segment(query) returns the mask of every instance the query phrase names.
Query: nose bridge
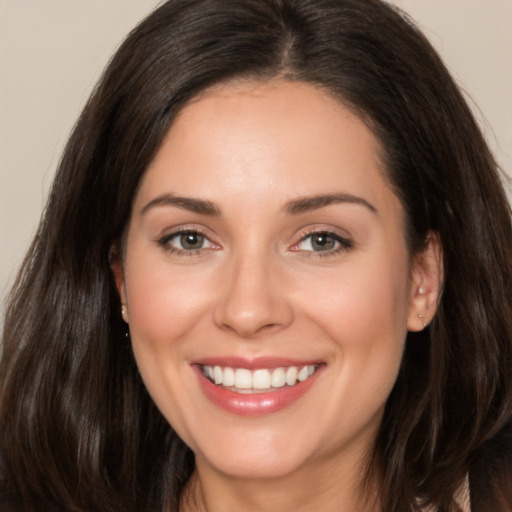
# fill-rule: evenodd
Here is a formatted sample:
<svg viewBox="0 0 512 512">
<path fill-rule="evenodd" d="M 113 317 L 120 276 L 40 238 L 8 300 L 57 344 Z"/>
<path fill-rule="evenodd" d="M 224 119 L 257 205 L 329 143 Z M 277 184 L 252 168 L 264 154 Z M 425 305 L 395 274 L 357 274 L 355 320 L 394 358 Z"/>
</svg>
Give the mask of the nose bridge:
<svg viewBox="0 0 512 512">
<path fill-rule="evenodd" d="M 280 285 L 280 274 L 279 265 L 267 251 L 256 248 L 246 247 L 235 252 L 226 264 L 228 268 L 225 274 L 225 279 L 222 285 L 222 293 L 215 312 L 215 321 L 219 327 L 232 331 L 243 337 L 250 337 L 268 330 L 276 330 L 289 324 L 292 318 L 291 308 L 286 299 L 285 291 Z"/>
</svg>

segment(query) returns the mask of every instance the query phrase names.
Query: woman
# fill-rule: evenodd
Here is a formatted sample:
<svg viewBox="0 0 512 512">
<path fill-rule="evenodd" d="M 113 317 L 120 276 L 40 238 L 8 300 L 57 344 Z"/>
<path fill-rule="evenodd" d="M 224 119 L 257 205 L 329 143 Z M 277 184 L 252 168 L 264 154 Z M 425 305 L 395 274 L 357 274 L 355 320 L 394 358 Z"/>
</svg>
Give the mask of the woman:
<svg viewBox="0 0 512 512">
<path fill-rule="evenodd" d="M 510 210 L 491 155 L 464 100 L 427 40 L 398 12 L 378 0 L 172 0 L 159 8 L 134 30 L 117 53 L 82 114 L 66 148 L 39 231 L 12 293 L 5 324 L 0 394 L 3 509 L 117 511 L 270 510 L 457 511 L 512 510 L 512 314 L 512 235 Z"/>
</svg>

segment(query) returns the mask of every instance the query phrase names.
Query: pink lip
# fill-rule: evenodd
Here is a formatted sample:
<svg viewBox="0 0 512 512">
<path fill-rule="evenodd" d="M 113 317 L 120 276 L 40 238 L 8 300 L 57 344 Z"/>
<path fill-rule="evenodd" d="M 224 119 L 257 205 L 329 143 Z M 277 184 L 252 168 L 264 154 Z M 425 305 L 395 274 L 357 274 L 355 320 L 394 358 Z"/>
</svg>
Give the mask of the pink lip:
<svg viewBox="0 0 512 512">
<path fill-rule="evenodd" d="M 246 394 L 239 393 L 217 386 L 204 377 L 201 366 L 197 363 L 192 366 L 196 372 L 202 389 L 208 399 L 214 404 L 228 412 L 241 416 L 251 417 L 269 414 L 279 411 L 291 405 L 308 392 L 314 384 L 325 366 L 321 365 L 311 377 L 291 387 L 286 386 L 269 392 Z M 227 359 L 222 358 L 222 363 L 200 363 L 211 366 L 231 366 L 239 368 L 270 368 L 284 366 L 306 366 L 303 362 L 297 364 L 289 363 L 285 364 L 282 359 L 277 365 L 269 361 L 265 365 L 260 358 L 257 365 L 249 366 L 247 361 L 243 364 L 228 364 Z"/>
</svg>

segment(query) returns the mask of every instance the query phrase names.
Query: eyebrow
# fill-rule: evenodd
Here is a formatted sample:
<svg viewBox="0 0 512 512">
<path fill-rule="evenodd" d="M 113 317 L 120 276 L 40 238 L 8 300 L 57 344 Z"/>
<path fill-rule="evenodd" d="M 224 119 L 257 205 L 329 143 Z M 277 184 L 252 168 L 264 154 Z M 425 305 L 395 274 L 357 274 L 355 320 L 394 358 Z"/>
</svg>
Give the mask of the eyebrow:
<svg viewBox="0 0 512 512">
<path fill-rule="evenodd" d="M 210 201 L 193 198 L 176 196 L 172 194 L 164 194 L 157 197 L 148 202 L 141 210 L 141 215 L 144 215 L 149 210 L 158 206 L 173 206 L 196 213 L 204 215 L 215 216 L 217 217 L 221 215 L 221 211 L 216 204 Z"/>
<path fill-rule="evenodd" d="M 346 203 L 359 205 L 363 206 L 373 213 L 378 214 L 377 209 L 373 205 L 363 198 L 349 194 L 343 193 L 338 193 L 332 194 L 301 197 L 290 201 L 284 207 L 285 213 L 289 215 L 295 215 L 308 212 L 314 210 L 334 204 Z"/>
<path fill-rule="evenodd" d="M 346 203 L 362 205 L 373 213 L 377 213 L 377 209 L 371 203 L 360 197 L 344 193 L 338 193 L 334 194 L 328 194 L 302 197 L 289 201 L 284 207 L 284 212 L 288 215 L 296 215 L 314 210 L 334 204 Z M 158 206 L 175 206 L 199 214 L 218 217 L 222 215 L 218 206 L 214 203 L 210 201 L 193 198 L 176 196 L 172 194 L 164 194 L 149 201 L 141 210 L 141 215 L 144 215 L 149 210 Z"/>
</svg>

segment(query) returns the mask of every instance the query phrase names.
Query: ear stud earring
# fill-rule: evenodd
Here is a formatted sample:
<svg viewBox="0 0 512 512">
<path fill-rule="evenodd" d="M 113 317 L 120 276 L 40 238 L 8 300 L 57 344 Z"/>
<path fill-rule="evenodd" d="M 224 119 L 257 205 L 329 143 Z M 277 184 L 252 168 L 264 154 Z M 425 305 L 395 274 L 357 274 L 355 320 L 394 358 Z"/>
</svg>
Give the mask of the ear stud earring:
<svg viewBox="0 0 512 512">
<path fill-rule="evenodd" d="M 128 316 L 127 312 L 126 307 L 123 303 L 121 309 L 121 314 L 123 319 L 127 324 L 128 322 Z"/>
<path fill-rule="evenodd" d="M 422 321 L 424 329 L 427 325 L 426 321 L 425 323 L 425 318 L 423 314 L 419 313 L 418 312 L 418 316 L 421 321 Z"/>
</svg>

